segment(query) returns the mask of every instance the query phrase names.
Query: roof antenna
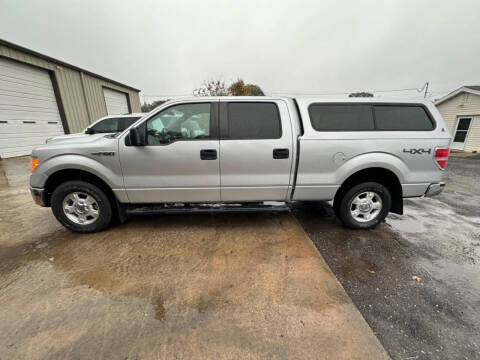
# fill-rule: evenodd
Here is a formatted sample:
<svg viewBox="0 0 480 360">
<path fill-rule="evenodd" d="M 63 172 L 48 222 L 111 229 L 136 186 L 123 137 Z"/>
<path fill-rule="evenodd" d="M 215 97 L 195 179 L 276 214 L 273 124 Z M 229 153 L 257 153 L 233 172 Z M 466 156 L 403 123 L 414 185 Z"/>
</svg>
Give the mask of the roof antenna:
<svg viewBox="0 0 480 360">
<path fill-rule="evenodd" d="M 425 98 L 426 98 L 428 90 L 429 84 L 429 82 L 426 82 L 425 87 L 424 99 Z"/>
<path fill-rule="evenodd" d="M 426 98 L 428 92 L 429 82 L 426 82 L 422 87 L 422 88 L 416 90 L 419 92 L 423 92 L 421 91 L 425 90 L 424 94 L 424 98 Z"/>
</svg>

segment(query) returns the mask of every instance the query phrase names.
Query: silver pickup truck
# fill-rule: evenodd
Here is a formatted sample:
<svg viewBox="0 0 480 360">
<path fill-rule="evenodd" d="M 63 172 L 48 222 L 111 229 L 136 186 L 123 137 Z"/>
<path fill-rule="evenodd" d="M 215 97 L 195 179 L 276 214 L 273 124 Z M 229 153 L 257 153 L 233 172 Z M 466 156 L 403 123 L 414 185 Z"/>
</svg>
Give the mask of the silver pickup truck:
<svg viewBox="0 0 480 360">
<path fill-rule="evenodd" d="M 53 143 L 40 146 L 32 152 L 31 194 L 37 204 L 51 207 L 56 218 L 68 229 L 79 232 L 92 232 L 104 229 L 115 219 L 124 221 L 128 214 L 203 211 L 272 211 L 276 202 L 287 203 L 305 201 L 333 200 L 334 211 L 346 227 L 357 229 L 371 229 L 384 219 L 389 211 L 403 214 L 403 198 L 435 195 L 443 190 L 442 174 L 447 162 L 451 135 L 437 109 L 428 101 L 403 102 L 374 99 L 330 99 L 275 97 L 223 97 L 207 98 L 198 97 L 167 102 L 144 116 L 123 132 L 109 135 L 97 134 L 72 140 L 67 143 Z"/>
</svg>

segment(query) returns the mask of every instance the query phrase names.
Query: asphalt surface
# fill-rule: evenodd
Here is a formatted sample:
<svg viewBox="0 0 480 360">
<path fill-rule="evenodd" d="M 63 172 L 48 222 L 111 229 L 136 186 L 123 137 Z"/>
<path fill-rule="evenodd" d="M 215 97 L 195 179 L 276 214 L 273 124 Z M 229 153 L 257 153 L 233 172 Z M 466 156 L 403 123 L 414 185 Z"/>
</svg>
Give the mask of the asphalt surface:
<svg viewBox="0 0 480 360">
<path fill-rule="evenodd" d="M 331 206 L 325 202 L 295 208 L 294 213 L 330 267 L 383 345 L 393 359 L 480 359 L 480 159 L 464 159 L 450 158 L 446 173 L 447 188 L 439 197 L 411 199 L 405 201 L 405 216 L 391 214 L 383 224 L 371 231 L 354 231 L 343 229 L 333 214 Z M 419 276 L 421 282 L 411 279 Z"/>
<path fill-rule="evenodd" d="M 0 359 L 323 359 L 385 359 L 389 356 L 292 214 L 256 214 L 178 215 L 134 218 L 124 224 L 100 233 L 84 235 L 71 233 L 56 222 L 50 210 L 34 205 L 27 189 L 29 159 L 0 160 Z"/>
</svg>

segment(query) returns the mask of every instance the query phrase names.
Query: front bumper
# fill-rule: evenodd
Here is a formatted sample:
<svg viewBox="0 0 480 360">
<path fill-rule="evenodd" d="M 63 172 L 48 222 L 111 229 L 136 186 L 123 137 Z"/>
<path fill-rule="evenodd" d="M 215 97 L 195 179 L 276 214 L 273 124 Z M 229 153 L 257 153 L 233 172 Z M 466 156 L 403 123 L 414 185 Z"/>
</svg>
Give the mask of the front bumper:
<svg viewBox="0 0 480 360">
<path fill-rule="evenodd" d="M 439 194 L 444 190 L 445 185 L 446 184 L 442 182 L 440 183 L 433 183 L 429 185 L 425 194 L 426 197 L 430 197 L 435 196 Z"/>
<path fill-rule="evenodd" d="M 44 189 L 40 188 L 36 188 L 30 187 L 30 191 L 33 199 L 36 204 L 44 207 L 48 206 L 47 204 L 46 197 L 46 193 Z"/>
</svg>

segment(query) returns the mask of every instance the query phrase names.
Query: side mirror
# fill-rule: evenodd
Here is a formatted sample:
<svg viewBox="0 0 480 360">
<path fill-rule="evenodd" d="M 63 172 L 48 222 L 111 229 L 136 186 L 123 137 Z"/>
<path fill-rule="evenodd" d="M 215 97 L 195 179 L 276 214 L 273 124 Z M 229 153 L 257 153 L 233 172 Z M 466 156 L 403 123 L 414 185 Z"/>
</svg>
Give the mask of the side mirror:
<svg viewBox="0 0 480 360">
<path fill-rule="evenodd" d="M 85 134 L 89 134 L 87 135 L 93 134 L 95 133 L 94 129 L 93 129 L 89 127 L 85 130 Z"/>
<path fill-rule="evenodd" d="M 139 129 L 136 127 L 132 127 L 129 131 L 129 141 L 131 146 L 143 146 L 145 145 L 140 135 Z"/>
</svg>

